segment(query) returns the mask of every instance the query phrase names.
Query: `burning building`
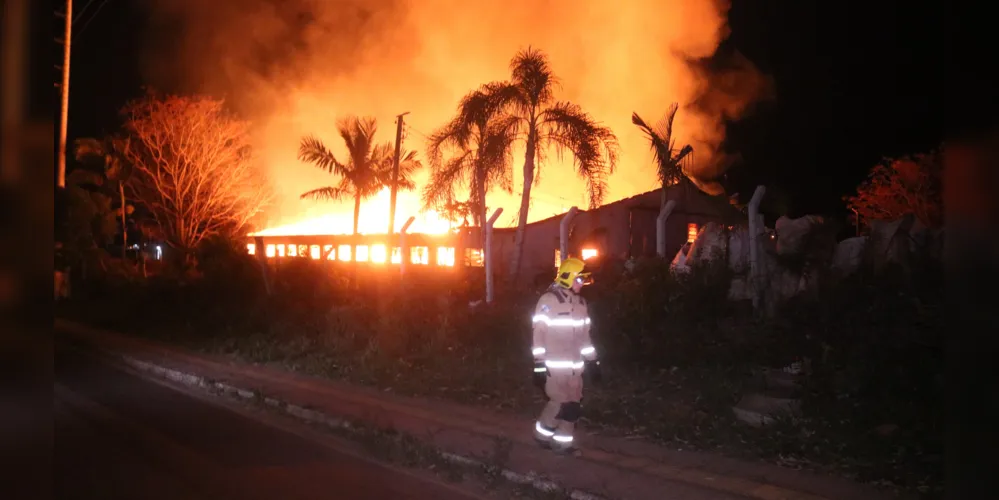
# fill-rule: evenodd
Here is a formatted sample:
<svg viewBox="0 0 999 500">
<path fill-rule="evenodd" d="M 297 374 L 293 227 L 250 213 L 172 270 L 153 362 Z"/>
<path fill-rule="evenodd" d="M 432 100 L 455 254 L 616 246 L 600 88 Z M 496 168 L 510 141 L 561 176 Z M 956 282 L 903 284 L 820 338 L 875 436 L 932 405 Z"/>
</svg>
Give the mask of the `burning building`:
<svg viewBox="0 0 999 500">
<path fill-rule="evenodd" d="M 466 226 L 456 227 L 438 224 L 423 224 L 421 228 L 407 234 L 293 234 L 295 226 L 256 233 L 248 244 L 248 251 L 252 254 L 262 251 L 267 258 L 308 258 L 327 261 L 364 263 L 374 265 L 399 265 L 404 257 L 407 264 L 447 269 L 482 266 L 484 262 L 480 228 Z M 588 259 L 604 257 L 621 258 L 654 256 L 656 252 L 656 220 L 662 201 L 663 192 L 657 189 L 579 213 L 572 220 L 568 248 L 569 255 Z M 731 205 L 724 194 L 710 195 L 686 180 L 667 189 L 666 198 L 678 202 L 666 223 L 666 255 L 674 255 L 684 243 L 692 241 L 701 227 L 710 222 L 732 225 L 745 222 L 745 215 Z M 527 225 L 521 277 L 530 277 L 549 272 L 560 262 L 560 224 L 565 214 L 560 214 Z M 495 228 L 493 236 L 496 274 L 504 275 L 512 260 L 516 228 Z"/>
</svg>

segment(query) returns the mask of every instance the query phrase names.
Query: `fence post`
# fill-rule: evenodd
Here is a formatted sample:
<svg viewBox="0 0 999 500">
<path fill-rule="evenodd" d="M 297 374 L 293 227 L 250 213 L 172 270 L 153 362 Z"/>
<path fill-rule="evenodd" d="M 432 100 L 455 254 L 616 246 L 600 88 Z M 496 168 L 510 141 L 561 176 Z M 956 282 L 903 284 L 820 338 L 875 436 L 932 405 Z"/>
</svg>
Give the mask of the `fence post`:
<svg viewBox="0 0 999 500">
<path fill-rule="evenodd" d="M 572 220 L 578 212 L 578 207 L 572 206 L 563 217 L 560 223 L 560 260 L 565 260 L 568 256 L 569 227 Z"/>
<path fill-rule="evenodd" d="M 669 200 L 662 206 L 659 214 L 656 219 L 657 253 L 660 258 L 666 258 L 666 222 L 676 204 L 676 200 Z"/>
<path fill-rule="evenodd" d="M 759 260 L 759 235 L 762 234 L 764 227 L 762 217 L 758 212 L 760 203 L 765 193 L 765 186 L 758 185 L 752 197 L 748 207 L 749 217 L 748 225 L 750 252 L 750 282 L 752 293 L 752 301 L 754 310 L 758 315 L 761 311 L 762 301 L 762 295 L 764 288 L 761 264 Z"/>
<path fill-rule="evenodd" d="M 494 299 L 493 250 L 492 246 L 493 234 L 493 225 L 503 211 L 503 208 L 497 208 L 493 213 L 486 223 L 485 250 L 484 248 L 485 256 L 486 290 L 486 303 L 492 303 Z"/>
<path fill-rule="evenodd" d="M 415 220 L 415 216 L 411 216 L 401 228 L 399 234 L 400 256 L 400 276 L 404 275 L 407 262 L 406 247 L 405 241 L 408 230 L 410 226 Z M 387 250 L 388 254 L 388 260 L 391 264 L 391 254 L 392 250 L 391 247 Z"/>
</svg>

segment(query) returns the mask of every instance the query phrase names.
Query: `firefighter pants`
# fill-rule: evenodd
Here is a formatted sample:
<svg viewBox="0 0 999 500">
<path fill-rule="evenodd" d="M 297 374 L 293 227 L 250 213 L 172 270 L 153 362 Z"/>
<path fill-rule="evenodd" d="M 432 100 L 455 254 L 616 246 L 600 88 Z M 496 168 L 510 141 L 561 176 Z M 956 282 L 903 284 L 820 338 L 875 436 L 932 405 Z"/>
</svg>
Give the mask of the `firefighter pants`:
<svg viewBox="0 0 999 500">
<path fill-rule="evenodd" d="M 538 438 L 547 441 L 553 441 L 553 446 L 567 448 L 573 445 L 572 439 L 575 424 L 581 414 L 581 404 L 583 383 L 582 376 L 582 370 L 564 369 L 549 369 L 550 374 L 546 381 L 545 392 L 549 400 L 540 415 L 535 427 L 535 431 Z"/>
</svg>

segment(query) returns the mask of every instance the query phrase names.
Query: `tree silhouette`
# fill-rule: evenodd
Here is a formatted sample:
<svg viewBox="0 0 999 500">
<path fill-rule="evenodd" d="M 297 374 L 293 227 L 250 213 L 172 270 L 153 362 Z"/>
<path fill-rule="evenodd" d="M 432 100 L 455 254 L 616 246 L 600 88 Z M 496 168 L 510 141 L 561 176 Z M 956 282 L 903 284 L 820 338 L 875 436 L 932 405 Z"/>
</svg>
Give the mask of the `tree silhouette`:
<svg viewBox="0 0 999 500">
<path fill-rule="evenodd" d="M 614 171 L 619 153 L 618 141 L 611 130 L 595 121 L 576 104 L 555 100 L 555 90 L 558 80 L 550 66 L 547 57 L 542 51 L 529 47 L 515 54 L 510 64 L 511 80 L 503 82 L 494 82 L 486 85 L 486 92 L 504 112 L 515 118 L 518 136 L 526 145 L 523 169 L 523 187 L 515 241 L 515 250 L 510 271 L 514 280 L 519 274 L 523 251 L 532 187 L 538 178 L 535 173 L 552 147 L 560 154 L 568 151 L 572 156 L 577 174 L 586 181 L 590 209 L 602 204 L 607 188 L 606 177 Z"/>
</svg>

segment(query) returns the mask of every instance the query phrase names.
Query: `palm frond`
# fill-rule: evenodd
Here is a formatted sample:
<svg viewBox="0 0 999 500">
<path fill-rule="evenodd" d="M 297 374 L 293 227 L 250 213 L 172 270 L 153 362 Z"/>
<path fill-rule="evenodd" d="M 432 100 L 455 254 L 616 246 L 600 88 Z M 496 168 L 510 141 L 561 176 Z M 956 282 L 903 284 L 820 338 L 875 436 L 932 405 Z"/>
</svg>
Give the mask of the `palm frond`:
<svg viewBox="0 0 999 500">
<path fill-rule="evenodd" d="M 632 116 L 632 122 L 641 129 L 649 140 L 653 151 L 653 157 L 657 167 L 657 177 L 660 183 L 664 187 L 677 183 L 685 174 L 686 166 L 689 162 L 688 154 L 693 150 L 688 144 L 679 149 L 675 148 L 675 142 L 673 136 L 673 126 L 678 107 L 678 103 L 673 103 L 661 119 L 654 125 L 650 125 L 646 122 L 635 112 Z"/>
<path fill-rule="evenodd" d="M 551 68 L 547 55 L 542 51 L 529 46 L 525 49 L 521 50 L 511 59 L 510 66 L 512 77 L 512 83 L 519 87 L 529 103 L 535 107 L 550 102 L 554 99 L 554 88 L 561 85 Z"/>
<path fill-rule="evenodd" d="M 433 171 L 428 183 L 424 188 L 422 196 L 424 208 L 429 209 L 439 208 L 455 199 L 455 189 L 464 187 L 468 184 L 468 180 L 474 173 L 474 155 L 472 151 L 467 150 L 461 154 L 453 157 Z"/>
<path fill-rule="evenodd" d="M 331 151 L 317 138 L 311 135 L 302 139 L 299 149 L 298 156 L 299 161 L 310 163 L 330 173 L 343 176 L 347 176 L 350 170 L 346 165 L 339 162 Z"/>
<path fill-rule="evenodd" d="M 544 110 L 541 116 L 542 131 L 541 140 L 547 145 L 554 145 L 557 150 L 568 152 L 572 154 L 575 167 L 578 175 L 586 180 L 591 207 L 598 206 L 603 200 L 607 190 L 606 177 L 614 172 L 619 154 L 618 140 L 611 130 L 595 121 L 577 105 L 565 102 L 559 102 Z"/>
<path fill-rule="evenodd" d="M 343 189 L 343 185 L 336 187 L 330 186 L 314 189 L 301 194 L 299 199 L 310 199 L 318 201 L 339 201 L 352 196 L 354 194 L 348 189 Z"/>
</svg>

